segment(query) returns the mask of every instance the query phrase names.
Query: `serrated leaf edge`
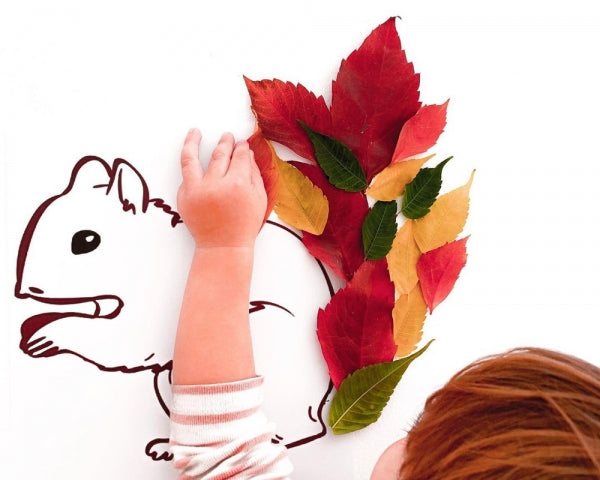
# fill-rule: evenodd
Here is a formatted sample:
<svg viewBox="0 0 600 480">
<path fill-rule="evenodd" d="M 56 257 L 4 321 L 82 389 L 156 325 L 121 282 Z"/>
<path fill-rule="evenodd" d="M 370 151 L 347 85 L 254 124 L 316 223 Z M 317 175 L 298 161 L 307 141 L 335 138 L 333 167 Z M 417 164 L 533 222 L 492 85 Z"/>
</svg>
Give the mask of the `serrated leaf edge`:
<svg viewBox="0 0 600 480">
<path fill-rule="evenodd" d="M 427 170 L 438 170 L 442 171 L 447 162 L 451 160 L 454 157 L 450 156 L 441 162 L 435 167 L 431 168 L 427 168 Z M 416 219 L 421 218 L 429 212 L 431 205 L 427 210 L 427 212 L 419 217 L 415 217 L 406 215 L 405 210 L 405 206 L 404 199 L 406 198 L 406 194 L 404 195 L 402 205 L 400 211 L 408 218 L 412 219 Z M 431 176 L 428 180 L 414 196 L 413 194 L 413 199 L 417 197 L 420 193 L 429 183 L 434 176 Z M 406 185 L 406 189 L 411 184 L 417 179 L 419 174 L 410 182 Z M 425 169 L 424 167 L 419 173 Z"/>
<path fill-rule="evenodd" d="M 382 382 L 388 378 L 394 373 L 395 373 L 407 363 L 410 363 L 425 352 L 434 340 L 432 338 L 426 345 L 416 352 L 406 357 L 387 363 L 394 363 L 398 362 L 398 366 L 392 370 L 366 390 L 354 401 L 350 404 L 333 424 L 329 424 L 335 434 L 335 427 L 344 419 L 346 414 L 366 395 Z M 344 380 L 340 386 L 340 390 L 344 382 L 363 369 L 357 370 Z M 365 369 L 376 366 L 377 364 L 371 365 L 363 368 Z M 351 430 L 346 433 L 348 433 L 356 430 Z M 387 405 L 387 403 L 383 406 Z"/>
<path fill-rule="evenodd" d="M 296 189 L 289 188 L 288 184 L 284 184 L 284 187 L 289 194 L 296 200 L 296 204 L 300 207 L 300 210 L 307 221 L 313 228 L 311 230 L 303 229 L 303 230 L 315 235 L 321 235 L 326 225 L 329 211 L 329 205 L 327 197 L 324 195 L 323 191 L 301 172 L 292 165 L 285 161 L 277 158 L 278 162 L 285 165 L 276 164 L 276 168 L 292 168 L 298 172 L 312 186 L 313 194 L 319 193 L 325 202 L 321 202 L 318 214 L 312 215 L 311 216 L 302 199 L 297 195 Z M 326 210 L 325 219 L 322 223 L 317 224 L 312 220 L 316 217 L 320 219 L 322 210 Z M 279 198 L 276 202 L 274 207 L 275 213 L 279 215 L 278 211 L 280 207 Z M 294 225 L 291 221 L 282 219 L 295 228 L 299 228 L 298 225 Z"/>
<path fill-rule="evenodd" d="M 339 156 L 335 155 L 325 142 L 322 141 L 322 137 L 330 139 L 338 143 L 342 149 L 346 151 L 354 160 L 363 176 L 357 176 L 355 172 L 349 170 L 343 162 L 337 161 L 336 164 L 346 172 L 351 183 L 347 179 L 346 182 L 351 184 L 341 187 L 333 183 L 327 173 L 323 170 L 332 185 L 345 191 L 352 192 L 359 192 L 365 190 L 368 186 L 366 175 L 355 155 L 350 148 L 338 139 L 318 132 L 309 127 L 302 121 L 298 119 L 298 123 L 307 134 L 311 143 L 315 149 L 315 158 L 321 169 L 324 169 L 317 155 L 315 143 L 318 141 L 320 145 L 324 148 L 331 157 L 338 160 Z"/>
<path fill-rule="evenodd" d="M 366 259 L 371 260 L 377 260 L 384 257 L 388 254 L 391 249 L 391 246 L 396 235 L 394 234 L 390 248 L 382 257 L 372 258 L 369 255 L 370 252 L 374 244 L 374 241 L 371 241 L 368 250 L 366 245 L 364 243 L 364 235 L 363 238 L 363 251 Z M 396 217 L 398 209 L 397 201 L 393 200 L 391 201 L 377 201 L 375 205 L 380 204 L 385 204 L 385 212 L 387 212 L 387 208 L 391 206 L 393 202 L 395 204 L 394 217 Z M 377 229 L 371 240 L 375 240 L 377 237 L 383 223 L 381 221 L 377 223 Z M 369 218 L 369 214 L 373 211 L 373 207 L 363 222 L 363 231 L 368 218 Z M 396 229 L 397 232 L 398 227 L 395 221 Z M 386 215 L 382 215 L 382 220 Z"/>
</svg>

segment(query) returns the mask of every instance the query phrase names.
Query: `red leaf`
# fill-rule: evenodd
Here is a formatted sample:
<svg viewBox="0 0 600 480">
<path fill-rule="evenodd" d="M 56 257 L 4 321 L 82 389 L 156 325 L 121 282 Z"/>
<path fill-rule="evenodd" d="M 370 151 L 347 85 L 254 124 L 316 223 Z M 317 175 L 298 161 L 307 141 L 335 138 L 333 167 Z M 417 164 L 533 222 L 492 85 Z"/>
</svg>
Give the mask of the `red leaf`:
<svg viewBox="0 0 600 480">
<path fill-rule="evenodd" d="M 341 190 L 331 185 L 321 169 L 317 166 L 299 162 L 290 162 L 322 190 L 329 202 L 329 217 L 323 233 L 319 236 L 304 232 L 302 240 L 310 253 L 330 267 L 339 277 L 349 280 L 357 269 L 364 262 L 364 254 L 362 240 L 362 224 L 369 210 L 368 203 L 366 197 L 362 192 L 352 193 Z"/>
<path fill-rule="evenodd" d="M 315 161 L 313 147 L 307 136 L 298 123 L 299 119 L 313 129 L 321 133 L 329 134 L 331 130 L 331 120 L 329 111 L 323 97 L 317 97 L 300 84 L 296 85 L 289 82 L 285 83 L 277 79 L 269 80 L 253 81 L 244 77 L 251 100 L 253 110 L 264 136 L 270 140 L 281 143 L 292 150 L 301 157 Z"/>
<path fill-rule="evenodd" d="M 400 42 L 395 26 L 395 18 L 391 18 L 371 32 L 359 48 L 342 62 L 336 79 L 333 83 L 331 114 L 333 126 L 333 135 L 351 148 L 358 158 L 369 180 L 390 163 L 396 142 L 403 124 L 416 113 L 420 106 L 419 95 L 419 75 L 415 73 L 412 63 L 408 62 Z"/>
<path fill-rule="evenodd" d="M 279 185 L 279 175 L 274 163 L 273 152 L 272 148 L 263 136 L 259 127 L 257 126 L 253 134 L 248 140 L 251 149 L 254 153 L 255 160 L 260 170 L 267 195 L 267 207 L 264 219 L 266 221 L 273 209 L 277 196 L 277 192 Z"/>
<path fill-rule="evenodd" d="M 392 163 L 395 163 L 426 151 L 436 143 L 446 124 L 446 113 L 448 102 L 447 100 L 443 105 L 431 105 L 421 107 L 417 113 L 404 124 L 400 133 L 393 155 Z"/>
<path fill-rule="evenodd" d="M 339 290 L 324 309 L 319 310 L 317 322 L 317 333 L 324 357 L 328 365 L 330 376 L 337 389 L 343 379 L 356 370 L 369 365 L 393 360 L 397 348 L 394 344 L 392 311 L 394 304 L 394 288 L 389 278 L 386 258 L 376 261 L 367 261 L 362 264 L 346 288 Z"/>
<path fill-rule="evenodd" d="M 462 269 L 466 263 L 467 256 L 466 251 L 466 243 L 469 237 L 468 237 L 449 243 L 428 252 L 422 254 L 417 263 L 417 275 L 419 279 L 423 296 L 428 306 L 430 313 L 445 299 L 453 288 L 456 281 Z"/>
</svg>

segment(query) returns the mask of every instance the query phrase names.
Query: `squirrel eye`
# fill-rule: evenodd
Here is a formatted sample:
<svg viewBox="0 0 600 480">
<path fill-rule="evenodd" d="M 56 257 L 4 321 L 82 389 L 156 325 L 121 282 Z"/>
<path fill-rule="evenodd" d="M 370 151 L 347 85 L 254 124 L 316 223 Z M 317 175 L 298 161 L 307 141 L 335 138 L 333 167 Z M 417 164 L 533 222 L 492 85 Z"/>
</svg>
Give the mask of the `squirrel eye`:
<svg viewBox="0 0 600 480">
<path fill-rule="evenodd" d="M 74 255 L 86 254 L 94 250 L 99 246 L 101 239 L 99 234 L 91 230 L 82 230 L 75 233 L 72 238 L 71 243 L 71 250 Z"/>
</svg>

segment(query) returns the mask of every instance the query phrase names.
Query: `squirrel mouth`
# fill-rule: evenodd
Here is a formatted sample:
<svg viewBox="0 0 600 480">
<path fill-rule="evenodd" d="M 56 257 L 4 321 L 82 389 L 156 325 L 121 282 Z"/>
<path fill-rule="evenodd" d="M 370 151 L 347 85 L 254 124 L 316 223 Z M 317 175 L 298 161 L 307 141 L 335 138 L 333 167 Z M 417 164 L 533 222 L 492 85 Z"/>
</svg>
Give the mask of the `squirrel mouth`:
<svg viewBox="0 0 600 480">
<path fill-rule="evenodd" d="M 40 330 L 47 325 L 63 318 L 72 317 L 107 319 L 112 319 L 118 316 L 124 304 L 119 297 L 111 295 L 104 295 L 96 297 L 80 298 L 48 298 L 31 295 L 28 296 L 37 301 L 62 307 L 60 312 L 48 312 L 35 315 L 24 321 L 21 326 L 21 338 L 20 347 L 23 352 L 29 355 L 34 355 L 36 351 L 42 351 L 46 345 L 44 342 L 40 343 L 45 337 L 37 338 L 31 341 L 32 337 Z M 46 350 L 44 356 L 54 353 Z"/>
</svg>

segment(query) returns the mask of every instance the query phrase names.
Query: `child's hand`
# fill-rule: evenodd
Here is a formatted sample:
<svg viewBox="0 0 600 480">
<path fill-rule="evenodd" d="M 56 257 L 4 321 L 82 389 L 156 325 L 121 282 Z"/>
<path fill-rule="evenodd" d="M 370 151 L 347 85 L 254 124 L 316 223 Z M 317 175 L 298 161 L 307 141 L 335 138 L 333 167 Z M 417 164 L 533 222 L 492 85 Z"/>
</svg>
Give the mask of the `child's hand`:
<svg viewBox="0 0 600 480">
<path fill-rule="evenodd" d="M 213 152 L 205 173 L 199 161 L 199 147 L 201 135 L 197 129 L 191 129 L 187 136 L 181 154 L 181 165 L 183 180 L 178 192 L 177 200 L 179 213 L 200 248 L 229 247 L 253 247 L 257 235 L 262 225 L 266 207 L 266 194 L 260 172 L 255 162 L 253 153 L 246 141 L 235 143 L 233 135 L 228 133 L 224 134 Z"/>
</svg>

